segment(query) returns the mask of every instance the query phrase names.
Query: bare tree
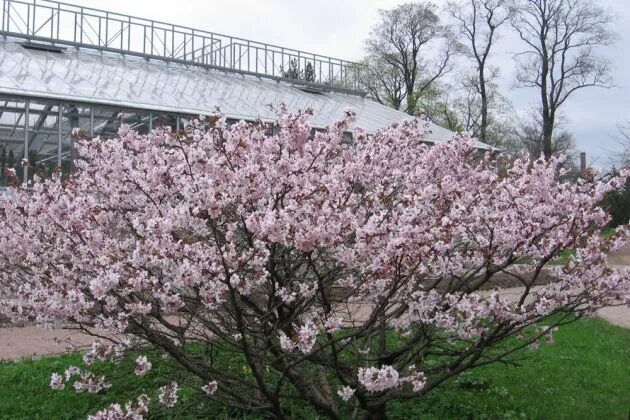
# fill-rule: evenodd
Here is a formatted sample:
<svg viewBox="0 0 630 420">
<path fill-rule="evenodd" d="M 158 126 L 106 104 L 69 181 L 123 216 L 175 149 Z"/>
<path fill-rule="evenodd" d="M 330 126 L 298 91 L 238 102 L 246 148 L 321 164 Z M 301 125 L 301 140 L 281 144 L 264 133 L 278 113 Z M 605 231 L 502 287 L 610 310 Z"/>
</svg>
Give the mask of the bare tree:
<svg viewBox="0 0 630 420">
<path fill-rule="evenodd" d="M 538 88 L 541 101 L 542 144 L 544 154 L 548 159 L 553 153 L 553 132 L 558 110 L 575 91 L 588 87 L 611 87 L 609 61 L 595 54 L 594 48 L 612 43 L 614 35 L 609 28 L 612 17 L 590 0 L 512 0 L 514 16 L 511 23 L 526 46 L 524 50 L 517 55 L 518 63 L 517 79 L 520 86 Z"/>
<path fill-rule="evenodd" d="M 500 26 L 507 22 L 511 15 L 511 9 L 506 6 L 506 0 L 468 0 L 466 1 L 448 2 L 448 12 L 455 21 L 460 35 L 465 41 L 465 53 L 475 64 L 476 77 L 469 80 L 474 82 L 471 86 L 475 88 L 480 104 L 477 135 L 480 140 L 487 141 L 487 133 L 489 122 L 489 103 L 491 99 L 488 90 L 488 85 L 498 76 L 498 68 L 489 66 L 488 59 L 492 48 L 497 39 L 497 31 Z"/>
<path fill-rule="evenodd" d="M 521 149 L 526 150 L 533 158 L 537 158 L 543 155 L 547 156 L 545 150 L 545 134 L 543 130 L 543 121 L 544 115 L 542 110 L 538 109 L 529 120 L 522 121 L 517 131 L 517 135 L 520 142 Z M 577 156 L 575 145 L 575 141 L 573 135 L 562 127 L 566 121 L 561 115 L 556 115 L 556 129 L 551 140 L 551 154 L 548 156 L 559 155 L 565 155 L 567 158 L 567 164 L 573 164 Z"/>
<path fill-rule="evenodd" d="M 615 152 L 612 160 L 614 164 L 620 167 L 630 167 L 630 121 L 626 125 L 622 125 L 618 126 L 618 134 L 614 138 L 621 147 L 622 147 L 621 152 Z"/>
<path fill-rule="evenodd" d="M 377 67 L 373 68 L 368 79 L 368 91 L 378 100 L 399 109 L 404 107 L 406 112 L 413 115 L 416 111 L 416 105 L 419 97 L 435 82 L 451 70 L 451 60 L 458 47 L 448 27 L 442 25 L 436 11 L 436 6 L 431 3 L 407 3 L 390 10 L 380 10 L 380 21 L 374 26 L 366 43 L 368 62 L 375 63 Z M 432 51 L 440 51 L 432 59 Z"/>
</svg>

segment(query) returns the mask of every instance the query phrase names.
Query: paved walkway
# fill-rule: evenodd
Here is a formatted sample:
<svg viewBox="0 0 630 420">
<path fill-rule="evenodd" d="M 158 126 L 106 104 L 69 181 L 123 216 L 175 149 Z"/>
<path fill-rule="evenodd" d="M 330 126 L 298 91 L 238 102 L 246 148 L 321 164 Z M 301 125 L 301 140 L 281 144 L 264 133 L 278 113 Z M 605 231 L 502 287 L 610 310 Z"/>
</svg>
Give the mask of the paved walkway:
<svg viewBox="0 0 630 420">
<path fill-rule="evenodd" d="M 14 327 L 0 328 L 0 360 L 12 360 L 24 358 L 40 357 L 46 355 L 55 355 L 86 348 L 95 340 L 90 336 L 73 331 L 59 329 L 49 330 L 34 326 L 27 326 L 23 327 Z"/>
<path fill-rule="evenodd" d="M 34 326 L 0 328 L 0 360 L 12 360 L 58 354 L 73 350 L 83 349 L 92 343 L 93 338 L 73 331 L 61 330 L 47 330 Z M 616 325 L 630 329 L 630 309 L 626 306 L 602 308 L 598 313 L 599 316 Z M 611 254 L 609 259 L 610 263 L 616 265 L 630 265 L 630 246 Z M 511 295 L 520 296 L 518 287 L 509 289 L 503 289 L 502 294 L 507 296 Z"/>
</svg>

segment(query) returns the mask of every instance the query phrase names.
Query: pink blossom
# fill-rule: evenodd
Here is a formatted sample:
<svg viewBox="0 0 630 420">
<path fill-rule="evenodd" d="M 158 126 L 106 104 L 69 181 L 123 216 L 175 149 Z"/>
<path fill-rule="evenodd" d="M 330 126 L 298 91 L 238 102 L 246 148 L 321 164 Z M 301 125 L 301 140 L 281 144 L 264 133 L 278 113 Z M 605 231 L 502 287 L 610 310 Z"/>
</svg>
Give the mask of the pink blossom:
<svg viewBox="0 0 630 420">
<path fill-rule="evenodd" d="M 81 371 L 78 378 L 74 381 L 73 387 L 77 393 L 81 393 L 87 391 L 88 393 L 95 394 L 107 389 L 111 387 L 111 383 L 106 380 L 104 376 L 97 377 L 94 373 L 87 371 Z"/>
<path fill-rule="evenodd" d="M 300 327 L 297 333 L 297 341 L 296 345 L 299 350 L 304 353 L 310 353 L 313 348 L 315 344 L 318 330 L 317 326 L 314 322 L 310 321 Z"/>
<path fill-rule="evenodd" d="M 218 388 L 218 384 L 217 381 L 211 381 L 202 387 L 202 391 L 208 395 L 211 395 L 215 393 Z"/>
<path fill-rule="evenodd" d="M 357 376 L 359 383 L 364 386 L 367 391 L 378 392 L 397 387 L 400 379 L 399 374 L 392 366 L 385 365 L 380 368 L 373 367 L 365 368 L 359 368 Z"/>
<path fill-rule="evenodd" d="M 296 347 L 295 343 L 287 336 L 284 332 L 280 331 L 279 334 L 280 348 L 281 346 L 282 350 L 290 352 L 294 350 Z"/>
<path fill-rule="evenodd" d="M 352 398 L 356 390 L 348 386 L 343 386 L 338 389 L 337 393 L 343 401 L 347 401 Z"/>
<path fill-rule="evenodd" d="M 325 323 L 326 331 L 330 333 L 340 330 L 343 325 L 343 318 L 341 317 L 331 317 L 327 319 Z"/>
<path fill-rule="evenodd" d="M 64 375 L 65 381 L 69 381 L 72 377 L 80 374 L 82 372 L 81 371 L 78 367 L 74 366 L 69 366 L 64 373 Z"/>
<path fill-rule="evenodd" d="M 168 408 L 174 407 L 177 403 L 178 399 L 178 395 L 177 395 L 179 387 L 176 382 L 172 382 L 160 388 L 159 389 L 159 402 Z"/>
<path fill-rule="evenodd" d="M 65 387 L 64 378 L 63 376 L 56 373 L 53 373 L 51 376 L 50 385 L 53 390 L 63 390 Z"/>
<path fill-rule="evenodd" d="M 151 370 L 152 366 L 152 365 L 148 360 L 146 356 L 139 356 L 136 360 L 136 366 L 134 372 L 137 376 L 142 376 L 146 374 Z"/>
<path fill-rule="evenodd" d="M 126 403 L 124 408 L 119 404 L 113 404 L 106 408 L 92 415 L 88 416 L 88 420 L 141 420 L 147 417 L 150 409 L 148 408 L 150 400 L 146 394 L 141 394 L 134 403 L 130 401 Z"/>
</svg>

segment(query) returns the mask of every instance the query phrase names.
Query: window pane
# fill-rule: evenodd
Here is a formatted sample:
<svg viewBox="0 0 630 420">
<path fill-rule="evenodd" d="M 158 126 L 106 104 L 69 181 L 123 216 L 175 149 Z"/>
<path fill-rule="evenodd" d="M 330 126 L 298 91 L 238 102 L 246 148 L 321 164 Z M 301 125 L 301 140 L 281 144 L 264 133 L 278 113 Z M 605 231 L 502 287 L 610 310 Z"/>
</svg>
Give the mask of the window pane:
<svg viewBox="0 0 630 420">
<path fill-rule="evenodd" d="M 15 171 L 19 182 L 23 182 L 23 169 L 20 161 L 25 158 L 24 147 L 25 102 L 0 97 L 0 187 L 8 186 L 10 177 L 6 175 L 11 171 Z"/>
<path fill-rule="evenodd" d="M 62 174 L 66 175 L 69 174 L 72 167 L 72 162 L 74 158 L 73 141 L 73 130 L 78 129 L 89 135 L 90 130 L 90 120 L 89 107 L 75 104 L 64 104 L 63 108 L 61 158 L 61 166 Z"/>
<path fill-rule="evenodd" d="M 58 105 L 50 104 L 35 103 L 31 102 L 29 110 L 29 148 L 28 157 L 29 161 L 28 176 L 29 180 L 33 180 L 35 174 L 41 179 L 50 177 L 58 166 L 58 153 L 59 133 L 58 129 L 59 109 Z"/>
</svg>

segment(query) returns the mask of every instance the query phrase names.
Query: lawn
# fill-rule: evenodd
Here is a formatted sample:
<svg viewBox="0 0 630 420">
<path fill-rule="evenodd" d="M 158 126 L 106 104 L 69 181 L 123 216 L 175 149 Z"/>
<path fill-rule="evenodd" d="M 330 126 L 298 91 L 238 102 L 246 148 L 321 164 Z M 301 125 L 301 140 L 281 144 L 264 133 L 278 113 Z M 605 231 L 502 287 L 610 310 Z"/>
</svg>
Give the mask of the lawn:
<svg viewBox="0 0 630 420">
<path fill-rule="evenodd" d="M 615 327 L 599 319 L 589 319 L 576 322 L 560 329 L 553 345 L 542 345 L 538 351 L 527 350 L 524 355 L 530 357 L 518 368 L 497 365 L 489 366 L 464 374 L 422 399 L 389 406 L 388 413 L 391 419 L 421 418 L 435 419 L 450 418 L 490 418 L 591 419 L 596 418 L 627 419 L 630 411 L 630 331 Z M 141 378 L 128 374 L 133 367 L 123 364 L 116 367 L 101 366 L 114 385 L 105 395 L 75 394 L 73 390 L 53 391 L 48 386 L 51 372 L 62 372 L 69 364 L 81 365 L 79 355 L 67 356 L 30 361 L 0 363 L 0 418 L 15 419 L 67 419 L 82 418 L 114 401 L 123 402 L 145 391 L 153 394 L 155 389 L 166 382 L 163 375 L 171 368 L 154 359 L 154 369 L 146 376 Z M 196 391 L 188 390 L 180 395 L 181 405 L 177 411 L 154 410 L 153 414 L 161 418 L 190 418 L 201 409 L 207 414 L 204 418 L 222 418 L 247 417 L 242 413 L 231 412 L 209 401 Z M 303 410 L 296 408 L 296 417 L 311 417 Z"/>
</svg>

